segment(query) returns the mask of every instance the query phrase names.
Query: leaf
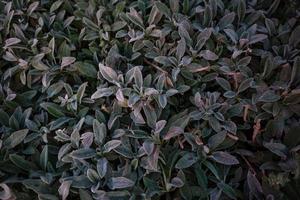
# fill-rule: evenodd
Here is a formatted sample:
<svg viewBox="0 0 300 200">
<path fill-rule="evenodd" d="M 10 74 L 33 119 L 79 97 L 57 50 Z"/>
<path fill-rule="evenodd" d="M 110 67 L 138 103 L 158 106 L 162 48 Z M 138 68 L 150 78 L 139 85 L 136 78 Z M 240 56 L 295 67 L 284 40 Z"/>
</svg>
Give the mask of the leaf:
<svg viewBox="0 0 300 200">
<path fill-rule="evenodd" d="M 236 134 L 237 130 L 237 128 L 236 124 L 232 121 L 225 121 L 224 123 L 223 121 L 223 126 L 225 129 L 226 130 L 231 133 Z"/>
<path fill-rule="evenodd" d="M 238 92 L 239 93 L 240 93 L 248 89 L 251 85 L 252 83 L 253 85 L 253 81 L 254 79 L 253 78 L 249 78 L 245 80 L 239 85 Z"/>
<path fill-rule="evenodd" d="M 125 177 L 113 177 L 109 179 L 108 184 L 109 188 L 113 190 L 118 189 L 120 189 L 132 187 L 134 186 L 134 182 L 132 180 Z"/>
<path fill-rule="evenodd" d="M 287 154 L 287 149 L 285 145 L 281 143 L 269 142 L 265 142 L 263 143 L 264 147 L 265 147 L 272 152 L 277 155 L 283 158 L 284 159 L 288 158 L 287 157 L 286 152 Z"/>
<path fill-rule="evenodd" d="M 130 21 L 139 27 L 143 30 L 144 30 L 144 27 L 143 20 L 136 10 L 132 7 L 130 7 L 130 13 L 127 13 L 127 16 Z"/>
<path fill-rule="evenodd" d="M 143 148 L 146 153 L 148 156 L 151 155 L 154 149 L 154 147 L 155 147 L 153 142 L 149 140 L 146 140 L 143 144 Z"/>
<path fill-rule="evenodd" d="M 154 128 L 157 120 L 157 116 L 155 111 L 154 108 L 148 105 L 149 106 L 143 106 L 143 110 L 145 114 L 147 121 L 147 123 L 149 127 Z"/>
<path fill-rule="evenodd" d="M 105 158 L 100 158 L 97 162 L 97 171 L 100 177 L 100 178 L 104 178 L 105 174 L 106 176 L 108 165 L 108 160 Z"/>
<path fill-rule="evenodd" d="M 57 0 L 59 1 L 54 1 L 56 2 L 52 3 L 50 10 L 50 13 L 54 12 L 56 10 L 62 5 L 63 1 L 64 0 Z"/>
<path fill-rule="evenodd" d="M 175 166 L 178 169 L 183 169 L 187 168 L 191 166 L 198 161 L 198 159 L 195 155 L 191 153 L 188 153 L 186 154 L 178 160 Z"/>
<path fill-rule="evenodd" d="M 19 130 L 14 132 L 3 142 L 3 146 L 9 149 L 11 149 L 15 147 L 21 143 L 23 142 L 29 131 L 28 129 L 21 129 L 23 130 Z"/>
<path fill-rule="evenodd" d="M 236 32 L 234 30 L 230 29 L 224 29 L 224 31 L 229 38 L 236 44 L 238 40 L 238 36 Z"/>
<path fill-rule="evenodd" d="M 160 133 L 162 131 L 166 124 L 167 123 L 166 120 L 161 120 L 157 122 L 155 126 L 155 133 Z"/>
<path fill-rule="evenodd" d="M 183 133 L 184 131 L 181 127 L 173 126 L 175 127 L 171 127 L 168 131 L 164 137 L 164 140 L 170 140 L 170 139 L 179 135 Z"/>
<path fill-rule="evenodd" d="M 72 152 L 70 155 L 72 158 L 81 159 L 88 159 L 93 157 L 96 156 L 96 151 L 94 149 L 88 148 L 82 148 L 84 149 L 79 149 Z"/>
<path fill-rule="evenodd" d="M 52 115 L 57 118 L 64 117 L 65 115 L 62 109 L 62 108 L 57 105 L 53 103 L 43 102 L 45 103 L 42 103 L 39 105 Z"/>
<path fill-rule="evenodd" d="M 60 81 L 61 82 L 58 82 L 49 86 L 47 90 L 48 98 L 52 97 L 56 95 L 63 89 L 64 85 L 64 83 Z"/>
<path fill-rule="evenodd" d="M 77 100 L 80 105 L 81 103 L 81 101 L 85 92 L 86 88 L 88 84 L 86 81 L 85 83 L 84 83 L 81 85 L 80 86 L 77 93 Z"/>
<path fill-rule="evenodd" d="M 298 137 L 298 135 L 300 132 L 300 126 L 292 126 L 294 127 L 290 127 L 290 128 L 287 132 L 284 137 L 284 145 L 287 145 L 289 148 L 297 146 L 300 142 L 300 137 Z"/>
<path fill-rule="evenodd" d="M 102 143 L 104 142 L 107 132 L 107 131 L 106 127 L 104 123 L 100 123 L 97 119 L 94 119 L 93 122 L 93 130 L 95 139 L 95 143 L 98 145 L 104 144 Z"/>
<path fill-rule="evenodd" d="M 88 148 L 92 145 L 94 136 L 95 135 L 91 132 L 85 132 L 87 133 L 83 133 L 80 138 L 81 139 L 81 143 L 84 148 Z"/>
<path fill-rule="evenodd" d="M 273 2 L 269 7 L 268 11 L 267 11 L 269 15 L 273 14 L 278 8 L 279 4 L 280 4 L 281 0 L 274 0 Z"/>
<path fill-rule="evenodd" d="M 104 145 L 104 149 L 103 152 L 106 153 L 107 153 L 121 145 L 122 142 L 119 140 L 112 140 L 108 142 Z"/>
<path fill-rule="evenodd" d="M 103 97 L 107 97 L 111 96 L 114 92 L 111 88 L 98 88 L 96 92 L 92 94 L 91 99 L 98 99 Z"/>
<path fill-rule="evenodd" d="M 159 63 L 166 66 L 170 66 L 171 64 L 170 59 L 169 61 L 168 57 L 164 56 L 157 56 L 159 57 L 155 57 L 154 60 Z"/>
<path fill-rule="evenodd" d="M 184 182 L 178 177 L 175 177 L 171 179 L 171 185 L 174 187 L 179 188 L 184 186 Z"/>
<path fill-rule="evenodd" d="M 118 21 L 114 22 L 111 26 L 111 30 L 115 32 L 116 31 L 117 31 L 125 27 L 127 23 L 123 21 Z"/>
<path fill-rule="evenodd" d="M 258 99 L 258 101 L 262 102 L 266 102 L 269 103 L 278 101 L 280 98 L 280 96 L 276 94 L 275 93 L 273 90 L 268 90 L 264 92 Z"/>
<path fill-rule="evenodd" d="M 104 64 L 99 63 L 99 69 L 102 76 L 108 81 L 112 83 L 113 83 L 117 82 L 118 76 L 117 78 L 117 74 L 112 68 L 102 65 Z"/>
<path fill-rule="evenodd" d="M 244 19 L 246 11 L 246 2 L 243 0 L 239 0 L 238 2 L 237 13 L 239 21 L 240 22 Z"/>
<path fill-rule="evenodd" d="M 238 61 L 237 65 L 240 66 L 247 66 L 250 62 L 252 58 L 253 57 L 247 56 L 243 58 Z"/>
<path fill-rule="evenodd" d="M 225 28 L 229 25 L 232 24 L 235 18 L 235 14 L 236 13 L 232 12 L 230 13 L 229 13 L 224 16 L 219 20 L 218 25 L 220 29 L 221 30 Z"/>
<path fill-rule="evenodd" d="M 210 149 L 214 149 L 220 145 L 225 139 L 226 137 L 226 132 L 224 131 L 222 131 L 210 137 L 208 141 L 208 145 Z"/>
<path fill-rule="evenodd" d="M 261 184 L 259 182 L 253 173 L 249 170 L 247 174 L 247 181 L 250 192 L 255 195 L 259 195 L 258 194 L 263 192 Z"/>
<path fill-rule="evenodd" d="M 171 12 L 169 8 L 163 3 L 159 1 L 157 1 L 156 0 L 155 5 L 158 9 L 159 11 L 160 12 L 164 15 L 169 19 L 171 19 Z"/>
<path fill-rule="evenodd" d="M 208 3 L 205 7 L 203 20 L 202 23 L 204 26 L 209 27 L 209 26 L 211 22 L 213 17 L 212 8 Z"/>
<path fill-rule="evenodd" d="M 35 166 L 35 164 L 29 161 L 25 160 L 22 156 L 15 154 L 10 154 L 9 157 L 10 161 L 13 163 L 18 167 L 26 171 L 35 170 L 39 169 Z"/>
<path fill-rule="evenodd" d="M 46 54 L 42 53 L 40 54 L 39 54 L 33 57 L 31 61 L 31 65 L 36 69 L 42 71 L 50 70 L 49 69 L 49 67 L 41 61 L 45 55 Z"/>
<path fill-rule="evenodd" d="M 200 52 L 200 56 L 209 61 L 214 61 L 218 59 L 219 58 L 218 55 L 217 55 L 213 52 L 209 50 L 203 50 Z"/>
<path fill-rule="evenodd" d="M 139 67 L 135 67 L 134 70 L 133 77 L 134 75 L 135 82 L 139 88 L 142 88 L 143 86 L 143 78 L 142 73 Z"/>
<path fill-rule="evenodd" d="M 260 42 L 268 38 L 268 36 L 264 34 L 258 34 L 251 36 L 249 42 L 248 41 L 249 46 L 250 44 L 254 44 L 258 42 Z"/>
<path fill-rule="evenodd" d="M 170 8 L 171 9 L 173 13 L 177 13 L 179 10 L 179 0 L 169 0 Z"/>
<path fill-rule="evenodd" d="M 217 82 L 224 90 L 229 91 L 231 90 L 231 86 L 229 82 L 225 79 L 220 77 L 217 77 L 216 80 Z"/>
<path fill-rule="evenodd" d="M 289 38 L 289 45 L 292 46 L 296 47 L 300 42 L 299 33 L 300 35 L 300 25 L 299 25 L 295 28 L 294 28 Z"/>
<path fill-rule="evenodd" d="M 168 102 L 167 103 L 167 98 L 165 94 L 161 94 L 163 95 L 159 95 L 158 98 L 159 104 L 161 108 L 165 108 Z"/>
<path fill-rule="evenodd" d="M 186 43 L 189 45 L 191 44 L 192 40 L 190 36 L 188 31 L 187 31 L 185 26 L 183 24 L 179 24 L 178 31 L 179 34 L 181 38 L 184 38 Z"/>
<path fill-rule="evenodd" d="M 47 170 L 48 158 L 48 145 L 45 145 L 43 148 L 43 149 L 40 156 L 40 165 L 43 169 L 44 170 L 46 171 Z"/>
<path fill-rule="evenodd" d="M 225 165 L 235 165 L 239 164 L 239 162 L 235 157 L 230 154 L 226 152 L 221 151 L 217 151 L 212 153 L 211 158 L 217 162 Z"/>
<path fill-rule="evenodd" d="M 4 48 L 6 48 L 19 43 L 22 41 L 18 38 L 10 38 L 5 40 L 5 44 Z"/>
<path fill-rule="evenodd" d="M 219 121 L 214 117 L 210 117 L 208 121 L 210 126 L 213 130 L 217 132 L 221 131 L 221 125 Z"/>
<path fill-rule="evenodd" d="M 4 126 L 9 126 L 9 116 L 6 112 L 1 109 L 0 110 L 0 123 Z"/>
<path fill-rule="evenodd" d="M 161 19 L 163 14 L 161 14 L 156 6 L 152 6 L 151 12 L 150 12 L 148 20 L 148 24 L 150 25 L 158 23 Z"/>
<path fill-rule="evenodd" d="M 94 65 L 84 62 L 76 62 L 73 64 L 80 74 L 84 76 L 92 78 L 96 78 L 97 76 L 97 72 L 94 66 Z"/>
<path fill-rule="evenodd" d="M 74 57 L 62 57 L 61 68 L 62 69 L 67 66 L 71 65 L 72 64 L 76 61 L 76 58 Z"/>
<path fill-rule="evenodd" d="M 229 185 L 223 182 L 219 183 L 216 185 L 228 196 L 232 199 L 236 199 L 237 194 L 236 193 L 234 189 Z"/>
<path fill-rule="evenodd" d="M 70 188 L 72 181 L 63 181 L 60 186 L 58 190 L 60 196 L 62 196 L 62 200 L 66 200 L 69 194 Z"/>
<path fill-rule="evenodd" d="M 299 83 L 300 81 L 300 56 L 297 56 L 294 60 L 293 66 L 291 74 L 291 78 L 289 84 L 290 85 L 294 84 L 295 85 Z"/>
<path fill-rule="evenodd" d="M 1 190 L 2 189 L 0 193 L 0 199 L 5 200 L 13 200 L 17 198 L 15 196 L 11 190 L 7 185 L 8 184 L 2 183 L 0 185 Z"/>
<path fill-rule="evenodd" d="M 176 50 L 176 56 L 178 61 L 180 61 L 183 56 L 184 56 L 186 49 L 186 43 L 184 38 L 181 38 L 178 43 Z"/>
</svg>

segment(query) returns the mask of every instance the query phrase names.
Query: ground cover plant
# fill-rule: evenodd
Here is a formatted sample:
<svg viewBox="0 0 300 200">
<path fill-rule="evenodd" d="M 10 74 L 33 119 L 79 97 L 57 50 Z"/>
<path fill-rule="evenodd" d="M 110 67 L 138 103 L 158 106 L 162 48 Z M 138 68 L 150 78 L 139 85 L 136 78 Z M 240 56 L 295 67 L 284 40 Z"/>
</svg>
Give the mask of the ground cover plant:
<svg viewBox="0 0 300 200">
<path fill-rule="evenodd" d="M 0 161 L 0 199 L 6 200 L 21 199 L 40 199 L 44 200 L 67 199 L 121 199 L 184 199 L 188 200 L 199 199 L 300 199 L 300 119 L 300 2 L 295 0 L 172 0 L 168 1 L 140 0 L 1 0 L 0 5 Z"/>
</svg>

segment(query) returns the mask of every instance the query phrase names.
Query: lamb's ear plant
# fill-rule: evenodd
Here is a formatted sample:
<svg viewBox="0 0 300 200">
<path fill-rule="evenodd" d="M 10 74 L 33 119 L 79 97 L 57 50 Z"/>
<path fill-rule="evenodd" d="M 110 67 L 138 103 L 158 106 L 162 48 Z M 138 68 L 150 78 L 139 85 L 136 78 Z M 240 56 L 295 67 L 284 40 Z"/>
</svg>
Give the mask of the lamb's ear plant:
<svg viewBox="0 0 300 200">
<path fill-rule="evenodd" d="M 295 0 L 93 0 L 1 0 L 0 6 L 0 200 L 25 199 L 56 200 L 61 199 L 101 200 L 116 199 L 144 200 L 157 199 L 213 200 L 222 199 L 300 199 L 300 2 Z"/>
</svg>

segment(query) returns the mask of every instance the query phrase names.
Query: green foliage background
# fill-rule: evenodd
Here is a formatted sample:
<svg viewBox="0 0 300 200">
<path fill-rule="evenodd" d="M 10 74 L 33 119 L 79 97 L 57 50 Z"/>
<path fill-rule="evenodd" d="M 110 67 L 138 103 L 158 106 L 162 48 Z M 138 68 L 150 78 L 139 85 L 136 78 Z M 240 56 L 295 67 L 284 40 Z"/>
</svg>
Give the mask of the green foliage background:
<svg viewBox="0 0 300 200">
<path fill-rule="evenodd" d="M 19 199 L 80 199 L 84 200 L 95 199 L 212 199 L 300 199 L 300 155 L 300 2 L 295 0 L 172 0 L 168 1 L 140 0 L 2 0 L 0 4 L 0 186 L 0 199 L 6 200 Z"/>
</svg>

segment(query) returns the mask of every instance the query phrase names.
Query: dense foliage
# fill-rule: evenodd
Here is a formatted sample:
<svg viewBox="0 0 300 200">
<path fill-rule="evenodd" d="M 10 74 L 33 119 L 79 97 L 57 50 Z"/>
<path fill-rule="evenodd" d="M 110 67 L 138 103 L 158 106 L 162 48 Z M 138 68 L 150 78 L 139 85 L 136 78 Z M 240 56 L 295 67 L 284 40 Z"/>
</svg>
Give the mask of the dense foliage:
<svg viewBox="0 0 300 200">
<path fill-rule="evenodd" d="M 295 0 L 126 0 L 2 0 L 0 4 L 0 76 L 0 199 L 6 200 L 19 199 L 41 199 L 45 200 L 64 199 L 188 199 L 300 199 L 300 2 Z"/>
</svg>

